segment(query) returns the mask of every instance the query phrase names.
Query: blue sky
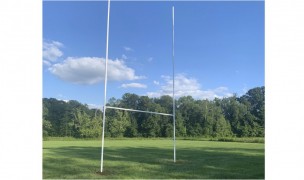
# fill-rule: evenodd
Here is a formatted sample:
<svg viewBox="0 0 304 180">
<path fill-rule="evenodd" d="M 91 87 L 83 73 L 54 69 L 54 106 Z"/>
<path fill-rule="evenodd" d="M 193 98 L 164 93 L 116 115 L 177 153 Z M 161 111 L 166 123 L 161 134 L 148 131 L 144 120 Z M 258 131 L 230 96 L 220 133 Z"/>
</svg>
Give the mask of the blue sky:
<svg viewBox="0 0 304 180">
<path fill-rule="evenodd" d="M 197 99 L 212 99 L 216 97 L 225 97 L 230 96 L 234 93 L 241 95 L 251 88 L 264 85 L 265 78 L 264 53 L 264 2 L 247 2 L 243 1 L 219 2 L 194 1 L 190 2 L 122 2 L 112 1 L 111 5 L 109 55 L 109 66 L 108 98 L 113 97 L 119 98 L 126 92 L 155 97 L 172 94 L 172 16 L 171 7 L 175 6 L 175 69 L 176 93 L 177 97 L 191 95 Z M 106 41 L 106 26 L 107 2 L 103 1 L 96 2 L 60 2 L 43 2 L 43 97 L 51 97 L 64 100 L 77 100 L 83 103 L 100 106 L 103 102 L 105 45 Z"/>
</svg>

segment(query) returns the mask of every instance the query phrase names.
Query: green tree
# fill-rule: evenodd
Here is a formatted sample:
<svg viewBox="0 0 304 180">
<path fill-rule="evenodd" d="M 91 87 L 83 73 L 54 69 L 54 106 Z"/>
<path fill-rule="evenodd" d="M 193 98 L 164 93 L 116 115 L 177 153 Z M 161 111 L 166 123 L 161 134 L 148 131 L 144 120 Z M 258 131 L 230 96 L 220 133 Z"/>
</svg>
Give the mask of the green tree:
<svg viewBox="0 0 304 180">
<path fill-rule="evenodd" d="M 160 116 L 158 115 L 150 115 L 148 118 L 143 120 L 142 127 L 143 130 L 142 135 L 145 137 L 158 137 L 160 136 L 161 128 L 159 122 L 160 124 Z"/>
<path fill-rule="evenodd" d="M 43 137 L 47 137 L 52 135 L 52 131 L 53 131 L 51 122 L 47 120 L 43 120 Z"/>
<path fill-rule="evenodd" d="M 197 100 L 190 96 L 180 97 L 176 102 L 176 136 L 211 136 L 215 137 L 238 136 L 250 136 L 254 137 L 259 136 L 264 136 L 265 122 L 265 87 L 258 87 L 249 90 L 246 94 L 240 97 L 234 96 L 226 98 L 210 100 Z M 89 109 L 87 105 L 74 100 L 66 102 L 52 98 L 43 98 L 43 112 L 42 116 L 43 124 L 43 136 L 57 136 L 92 137 L 97 137 L 101 135 L 102 117 L 102 112 L 97 109 Z M 153 115 L 144 113 L 130 112 L 111 109 L 107 109 L 107 117 L 105 130 L 106 136 L 117 137 L 138 137 L 142 136 L 147 137 L 171 137 L 173 134 L 173 118 L 168 116 Z M 158 98 L 150 98 L 147 96 L 139 96 L 135 94 L 127 93 L 120 99 L 110 98 L 108 105 L 118 107 L 148 111 L 167 113 L 172 113 L 172 97 L 168 96 L 162 96 Z"/>
<path fill-rule="evenodd" d="M 176 136 L 181 137 L 186 137 L 186 127 L 184 123 L 184 119 L 183 119 L 181 114 L 178 110 L 176 113 Z"/>
<path fill-rule="evenodd" d="M 232 135 L 231 127 L 229 122 L 225 120 L 224 116 L 220 107 L 215 107 L 214 110 L 214 119 L 213 132 L 212 136 L 215 137 L 228 137 Z"/>
<path fill-rule="evenodd" d="M 125 93 L 122 97 L 122 99 L 119 105 L 120 107 L 134 109 L 138 109 L 139 97 L 138 95 L 129 93 Z"/>
<path fill-rule="evenodd" d="M 49 99 L 43 98 L 43 108 L 46 109 L 47 109 L 48 113 L 43 116 L 43 117 L 51 123 L 53 131 L 52 135 L 55 136 L 64 136 L 64 132 L 61 131 L 61 129 L 66 125 L 62 123 L 62 120 L 66 111 L 66 102 L 52 98 Z"/>
<path fill-rule="evenodd" d="M 244 95 L 240 97 L 240 102 L 241 102 L 247 106 L 251 114 L 255 116 L 256 117 L 255 121 L 264 128 L 265 126 L 265 88 L 263 85 L 262 87 L 258 87 L 251 89 Z"/>
<path fill-rule="evenodd" d="M 113 114 L 107 118 L 108 124 L 108 131 L 111 137 L 123 137 L 127 129 L 130 125 L 130 122 L 127 113 L 122 111 L 117 110 L 111 113 L 113 113 Z"/>
<path fill-rule="evenodd" d="M 96 118 L 94 117 L 93 119 L 85 112 L 77 108 L 74 112 L 74 124 L 76 132 L 76 136 L 83 138 L 90 138 L 99 137 L 101 134 L 101 119 L 96 117 Z"/>
<path fill-rule="evenodd" d="M 138 127 L 137 120 L 133 117 L 135 116 L 129 116 L 130 122 L 130 124 L 127 128 L 126 126 L 126 130 L 124 134 L 125 137 L 137 137 L 138 135 Z"/>
</svg>

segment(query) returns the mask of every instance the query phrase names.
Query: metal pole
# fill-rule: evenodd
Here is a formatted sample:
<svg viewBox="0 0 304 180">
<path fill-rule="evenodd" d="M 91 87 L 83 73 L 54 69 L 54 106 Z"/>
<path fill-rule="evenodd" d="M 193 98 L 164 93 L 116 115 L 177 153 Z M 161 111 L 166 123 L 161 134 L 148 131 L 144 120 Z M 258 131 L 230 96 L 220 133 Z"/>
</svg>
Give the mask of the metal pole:
<svg viewBox="0 0 304 180">
<path fill-rule="evenodd" d="M 108 106 L 106 106 L 106 108 L 111 109 L 123 110 L 128 111 L 135 112 L 139 112 L 153 114 L 161 115 L 168 116 L 173 116 L 173 114 L 162 113 L 149 111 L 138 110 L 132 109 L 123 108 Z"/>
<path fill-rule="evenodd" d="M 174 133 L 173 131 L 174 136 L 173 140 L 174 146 L 174 164 L 176 161 L 176 146 L 175 129 L 176 127 L 175 126 L 176 122 L 175 124 L 175 75 L 174 58 L 174 5 L 172 8 L 172 56 L 173 72 L 173 119 Z"/>
<path fill-rule="evenodd" d="M 110 12 L 110 0 L 108 0 L 108 6 L 107 23 L 107 27 L 106 44 L 106 52 L 105 69 L 105 76 L 104 83 L 105 81 L 104 90 L 104 98 L 103 115 L 103 119 L 102 136 L 102 140 L 101 157 L 101 167 L 100 171 L 103 172 L 103 164 L 104 146 L 104 140 L 105 122 L 106 104 L 106 100 L 107 82 L 107 70 L 108 56 L 108 52 L 109 34 L 109 30 Z"/>
</svg>

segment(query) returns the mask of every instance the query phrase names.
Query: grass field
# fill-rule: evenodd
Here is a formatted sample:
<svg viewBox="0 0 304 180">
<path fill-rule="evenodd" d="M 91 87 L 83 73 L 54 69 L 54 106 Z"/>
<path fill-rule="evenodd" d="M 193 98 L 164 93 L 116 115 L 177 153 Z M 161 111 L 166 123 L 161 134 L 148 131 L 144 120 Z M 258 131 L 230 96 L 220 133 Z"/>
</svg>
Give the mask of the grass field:
<svg viewBox="0 0 304 180">
<path fill-rule="evenodd" d="M 81 140 L 77 141 L 57 141 L 51 140 L 43 142 L 43 179 L 120 179 L 124 178 L 133 179 L 178 179 L 176 178 L 186 179 L 264 179 L 264 143 L 258 143 L 223 142 L 211 141 L 203 141 L 181 140 L 177 140 L 177 162 L 173 164 L 173 157 L 172 140 L 166 139 L 119 139 L 121 140 L 106 139 L 105 143 L 104 166 L 104 172 L 101 174 L 97 173 L 100 169 L 100 151 L 101 142 L 92 140 L 88 141 Z"/>
</svg>

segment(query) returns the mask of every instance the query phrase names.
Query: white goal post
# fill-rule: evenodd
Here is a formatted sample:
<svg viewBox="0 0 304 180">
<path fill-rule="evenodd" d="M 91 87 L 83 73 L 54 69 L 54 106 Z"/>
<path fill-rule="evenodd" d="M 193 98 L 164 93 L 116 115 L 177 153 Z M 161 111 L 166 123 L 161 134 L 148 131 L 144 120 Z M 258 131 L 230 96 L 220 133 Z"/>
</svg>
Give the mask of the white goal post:
<svg viewBox="0 0 304 180">
<path fill-rule="evenodd" d="M 104 99 L 103 114 L 102 131 L 102 135 L 101 156 L 101 163 L 100 172 L 103 172 L 104 142 L 105 123 L 106 117 L 106 109 L 112 109 L 128 111 L 134 112 L 145 113 L 161 115 L 168 116 L 172 116 L 173 118 L 173 149 L 174 153 L 173 158 L 175 164 L 176 160 L 176 147 L 175 128 L 176 130 L 175 123 L 175 82 L 174 53 L 174 6 L 172 6 L 172 67 L 173 65 L 172 72 L 173 86 L 172 88 L 173 92 L 172 96 L 173 94 L 172 100 L 173 98 L 172 106 L 173 110 L 173 114 L 162 113 L 160 112 L 155 112 L 139 110 L 123 108 L 108 106 L 106 106 L 107 100 L 106 102 L 107 94 L 107 78 L 108 72 L 107 74 L 108 54 L 109 35 L 110 17 L 110 0 L 108 0 L 107 24 L 106 43 L 106 50 L 105 69 L 104 90 Z"/>
</svg>

